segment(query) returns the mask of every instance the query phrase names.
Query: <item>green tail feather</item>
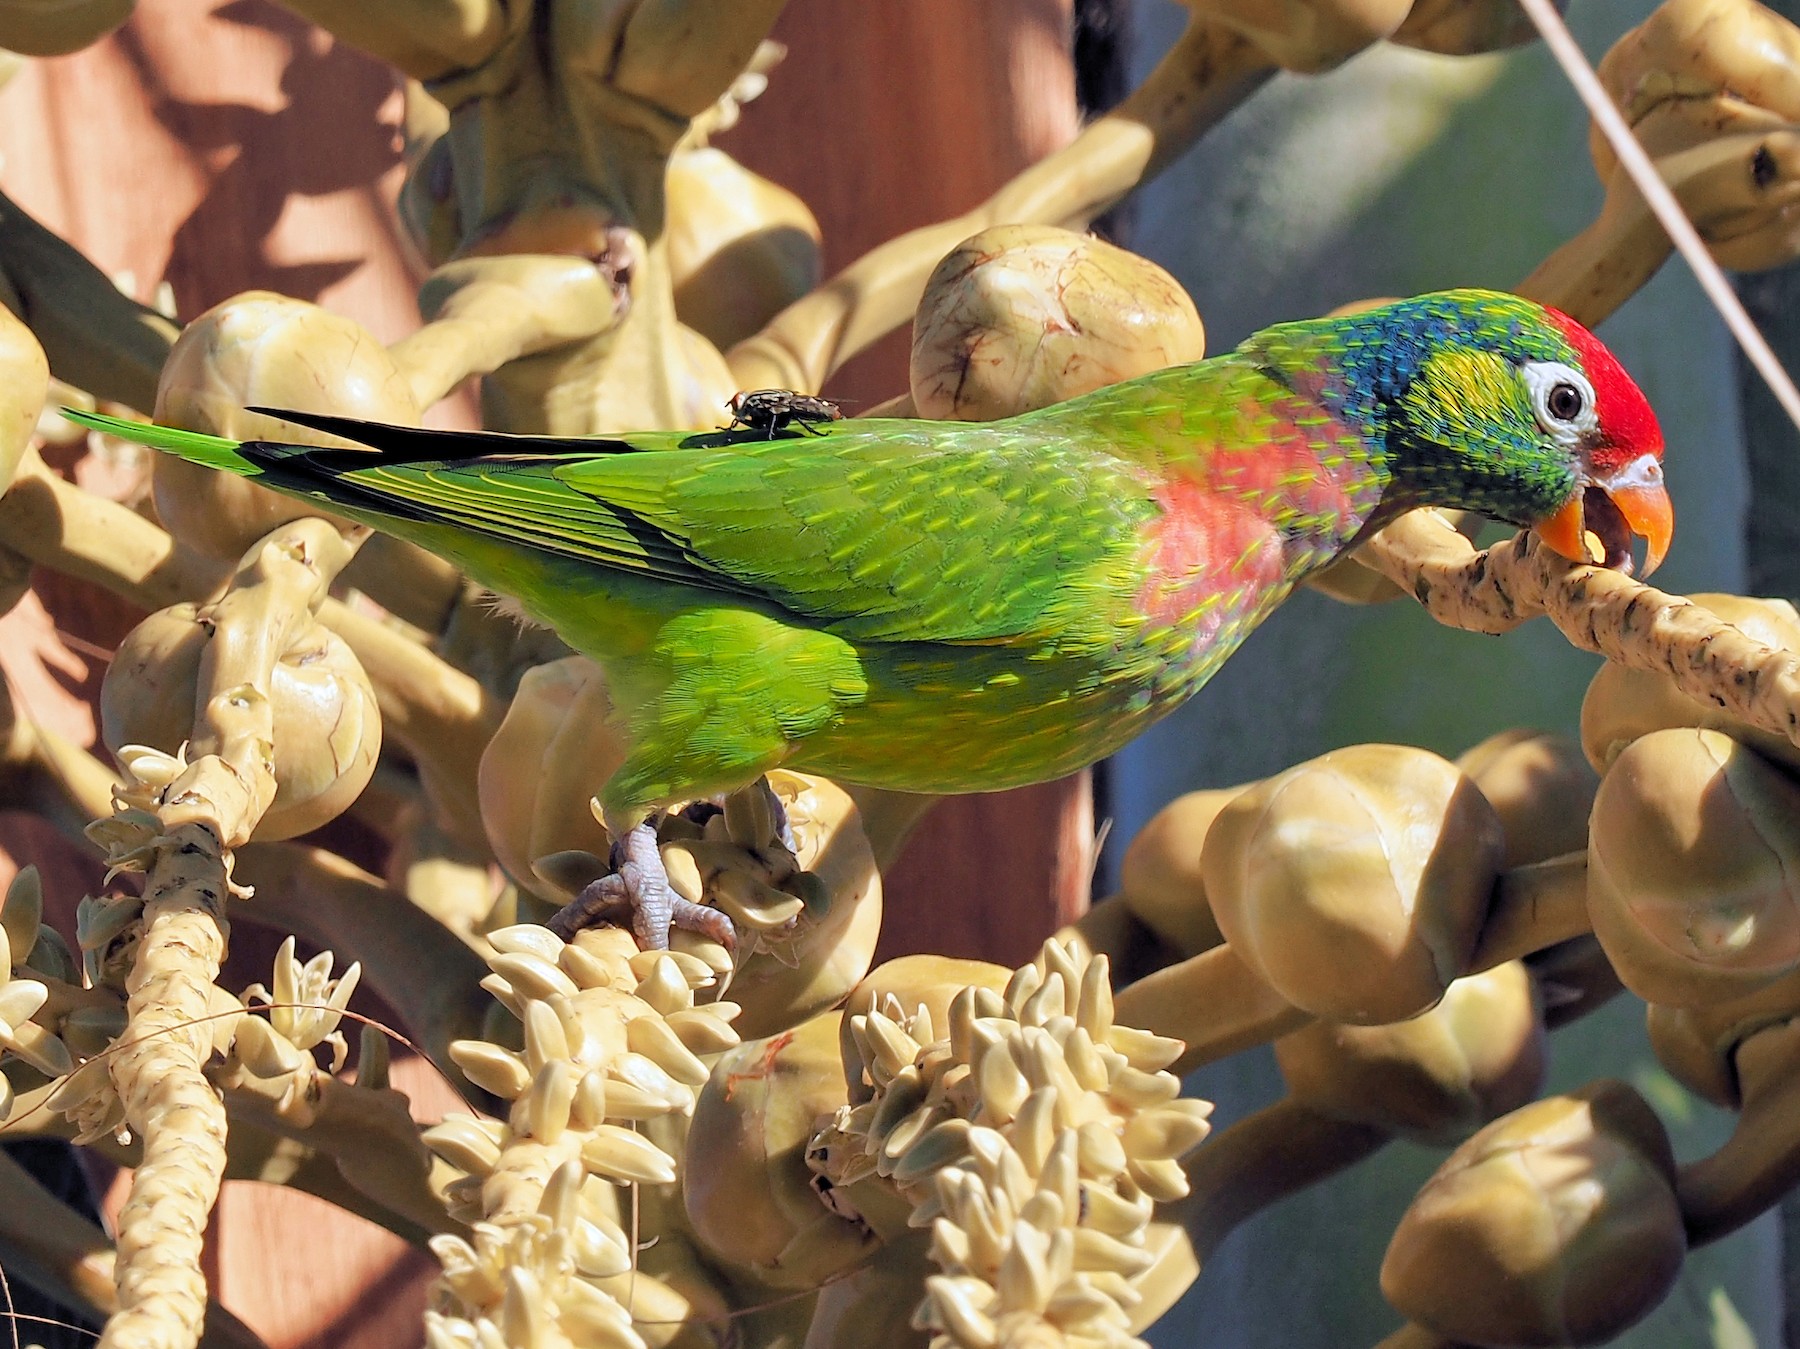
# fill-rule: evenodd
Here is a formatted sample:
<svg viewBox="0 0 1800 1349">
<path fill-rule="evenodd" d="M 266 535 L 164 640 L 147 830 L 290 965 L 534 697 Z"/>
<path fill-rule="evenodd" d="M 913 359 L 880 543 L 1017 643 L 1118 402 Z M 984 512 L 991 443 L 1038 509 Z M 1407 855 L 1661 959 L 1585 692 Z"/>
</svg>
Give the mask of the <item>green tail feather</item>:
<svg viewBox="0 0 1800 1349">
<path fill-rule="evenodd" d="M 261 476 L 263 469 L 240 452 L 240 442 L 208 434 L 123 419 L 104 414 L 63 408 L 62 415 L 71 421 L 112 436 L 173 454 L 200 465 L 250 477 Z"/>
</svg>

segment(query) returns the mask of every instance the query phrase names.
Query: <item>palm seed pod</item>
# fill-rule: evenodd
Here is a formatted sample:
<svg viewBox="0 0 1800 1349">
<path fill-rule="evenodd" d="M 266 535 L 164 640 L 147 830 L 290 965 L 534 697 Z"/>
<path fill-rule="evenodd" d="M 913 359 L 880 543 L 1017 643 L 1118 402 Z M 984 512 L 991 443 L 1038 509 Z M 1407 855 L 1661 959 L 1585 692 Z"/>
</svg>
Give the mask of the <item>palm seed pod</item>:
<svg viewBox="0 0 1800 1349">
<path fill-rule="evenodd" d="M 1648 1004 L 1646 1022 L 1651 1047 L 1666 1070 L 1693 1093 L 1722 1107 L 1739 1110 L 1745 1102 L 1735 1057 L 1744 1041 L 1765 1028 L 1787 1022 L 1800 1010 L 1800 970 L 1750 991 L 1680 1007 L 1657 1003 Z"/>
<path fill-rule="evenodd" d="M 1454 980 L 1437 1006 L 1415 1018 L 1382 1026 L 1353 1026 L 1320 1021 L 1274 1042 L 1274 1050 L 1292 1098 L 1334 1118 L 1375 1126 L 1399 1137 L 1442 1147 L 1458 1143 L 1487 1122 L 1532 1100 L 1541 1082 L 1545 1064 L 1545 1034 L 1530 977 L 1519 961 Z"/>
<path fill-rule="evenodd" d="M 1577 745 L 1561 736 L 1519 728 L 1494 735 L 1465 751 L 1455 762 L 1495 808 L 1505 840 L 1502 865 L 1507 870 L 1586 848 L 1587 822 L 1599 780 Z"/>
<path fill-rule="evenodd" d="M 1652 1003 L 1687 1006 L 1741 994 L 1777 980 L 1800 964 L 1800 904 L 1792 882 L 1800 863 L 1800 786 L 1745 745 L 1714 730 L 1672 729 L 1653 732 L 1631 743 L 1607 772 L 1595 801 L 1589 850 L 1589 906 L 1594 930 L 1625 985 Z"/>
<path fill-rule="evenodd" d="M 983 422 L 1043 407 L 1116 382 L 1204 356 L 1204 329 L 1192 302 L 1173 277 L 1154 263 L 1093 237 L 1044 225 L 994 226 L 966 240 L 941 260 L 928 282 L 914 319 L 910 388 L 917 416 Z"/>
<path fill-rule="evenodd" d="M 533 866 L 538 859 L 560 852 L 581 850 L 605 856 L 611 841 L 588 804 L 624 759 L 624 742 L 607 726 L 612 707 L 600 669 L 584 657 L 572 656 L 533 667 L 523 675 L 503 721 L 483 753 L 477 780 L 483 824 L 496 858 L 514 882 L 553 903 L 566 903 L 573 894 L 538 875 Z"/>
<path fill-rule="evenodd" d="M 1499 871 L 1503 842 L 1496 813 L 1466 775 L 1438 756 L 1408 746 L 1366 745 L 1335 751 L 1248 788 L 1226 805 L 1209 830 L 1201 859 L 1206 892 L 1233 953 L 1292 1005 L 1327 1020 L 1376 1025 L 1406 1019 L 1433 1005 L 1468 963 Z"/>
<path fill-rule="evenodd" d="M 1545 1025 L 1550 1031 L 1590 1013 L 1624 991 L 1624 986 L 1599 940 L 1590 933 L 1554 943 L 1525 957 L 1525 964 L 1536 982 L 1544 1008 Z"/>
<path fill-rule="evenodd" d="M 845 792 L 823 779 L 779 771 L 728 798 L 722 810 L 708 803 L 665 816 L 658 835 L 673 886 L 687 898 L 719 907 L 732 918 L 739 940 L 731 992 L 742 1009 L 739 1033 L 759 1038 L 797 1024 L 838 1001 L 867 972 L 881 924 L 880 879 L 854 803 Z M 611 843 L 591 803 L 623 758 L 625 744 L 609 724 L 611 706 L 601 671 L 584 657 L 568 657 L 527 672 L 502 724 L 483 756 L 479 780 L 483 820 L 496 856 L 512 877 L 552 903 L 566 903 L 602 870 Z M 733 955 L 688 933 L 677 933 L 676 944 L 723 970 L 732 967 Z"/>
<path fill-rule="evenodd" d="M 1576 744 L 1560 736 L 1520 728 L 1499 733 L 1466 750 L 1456 761 L 1497 810 L 1506 842 L 1503 865 L 1508 871 L 1586 850 L 1588 818 L 1599 779 Z M 1599 944 L 1590 933 L 1533 952 L 1525 958 L 1544 1002 L 1546 1026 L 1552 1029 L 1594 1010 L 1623 989 Z"/>
<path fill-rule="evenodd" d="M 1796 1019 L 1796 981 L 1792 978 L 1739 1002 L 1737 1024 L 1714 1038 L 1714 1047 L 1728 1045 L 1721 1058 L 1729 1077 L 1730 1103 L 1741 1112 L 1731 1135 L 1714 1153 L 1683 1165 L 1678 1178 L 1677 1190 L 1690 1243 L 1698 1245 L 1728 1234 L 1781 1202 L 1800 1181 L 1800 1131 L 1796 1084 L 1800 1082 L 1800 1019 Z M 1764 995 L 1780 991 L 1780 1001 Z M 1667 1052 L 1666 1040 L 1657 1047 Z"/>
<path fill-rule="evenodd" d="M 408 385 L 381 343 L 359 324 L 310 303 L 255 290 L 225 300 L 188 324 L 171 350 L 159 381 L 155 418 L 163 423 L 240 439 L 270 437 L 310 444 L 342 443 L 309 429 L 245 411 L 248 406 L 287 408 L 416 425 L 420 413 Z M 323 513 L 313 504 L 273 492 L 246 478 L 199 467 L 170 454 L 155 459 L 154 485 L 158 516 L 183 542 L 218 558 L 233 559 L 282 522 Z"/>
<path fill-rule="evenodd" d="M 1679 691 L 1668 676 L 1628 668 L 1609 662 L 1596 671 L 1583 700 L 1581 715 L 1582 746 L 1591 764 L 1603 774 L 1629 743 L 1651 732 L 1672 727 L 1691 726 L 1726 732 L 1778 763 L 1800 771 L 1800 750 L 1787 737 L 1748 726 L 1719 708 L 1694 699 Z M 1750 598 L 1726 594 L 1700 594 L 1691 597 L 1751 637 L 1777 649 L 1800 651 L 1800 615 L 1787 600 Z"/>
<path fill-rule="evenodd" d="M 1800 122 L 1800 27 L 1755 0 L 1668 0 L 1609 50 L 1599 68 L 1603 83 L 1646 148 L 1658 159 L 1709 147 L 1742 146 L 1725 161 L 1751 182 L 1714 195 L 1717 204 L 1683 199 L 1723 267 L 1754 271 L 1788 262 L 1800 242 L 1793 220 L 1794 124 Z M 1592 161 L 1604 182 L 1619 174 L 1617 156 L 1598 128 L 1589 129 Z"/>
<path fill-rule="evenodd" d="M 333 820 L 355 800 L 373 775 L 381 744 L 381 721 L 369 679 L 349 647 L 333 632 L 316 622 L 305 628 L 275 663 L 270 680 L 276 798 L 256 826 L 253 838 L 264 841 L 296 837 Z M 203 668 L 216 629 L 209 608 L 183 603 L 150 615 L 126 636 L 107 669 L 100 694 L 103 741 L 122 762 L 143 746 L 174 756 L 193 736 Z"/>
<path fill-rule="evenodd" d="M 802 1349 L 922 1349 L 927 1337 L 909 1323 L 927 1279 L 938 1270 L 929 1257 L 930 1233 L 914 1230 L 884 1244 L 877 1258 L 823 1286 Z"/>
<path fill-rule="evenodd" d="M 1646 1014 L 1650 1041 L 1659 1060 L 1678 1081 L 1704 1099 L 1741 1113 L 1730 1137 L 1714 1154 L 1683 1165 L 1677 1183 L 1690 1244 L 1713 1240 L 1750 1221 L 1787 1195 L 1800 1179 L 1800 1138 L 1797 1134 L 1796 1084 L 1800 1082 L 1800 975 L 1799 971 L 1742 995 L 1721 997 L 1685 1008 L 1651 1003 Z"/>
<path fill-rule="evenodd" d="M 1404 1214 L 1382 1262 L 1381 1287 L 1390 1302 L 1416 1322 L 1457 1343 L 1522 1346 L 1590 1345 L 1605 1342 L 1648 1313 L 1670 1289 L 1686 1255 L 1682 1216 L 1673 1192 L 1674 1160 L 1660 1122 L 1639 1095 L 1621 1082 L 1604 1081 L 1526 1106 L 1484 1128 L 1456 1150 L 1427 1182 Z"/>
<path fill-rule="evenodd" d="M 1669 0 L 1615 43 L 1599 67 L 1602 82 L 1713 254 L 1725 267 L 1756 271 L 1792 260 L 1800 246 L 1794 208 L 1800 186 L 1800 82 L 1794 78 L 1800 33 L 1787 19 L 1753 0 Z M 1596 326 L 1655 273 L 1672 251 L 1669 239 L 1597 127 L 1590 130 L 1590 148 L 1606 194 L 1598 219 L 1559 249 L 1517 287 L 1519 293 L 1562 309 L 1589 326 Z"/>
<path fill-rule="evenodd" d="M 818 1288 L 870 1255 L 879 1243 L 866 1224 L 834 1209 L 828 1189 L 806 1163 L 808 1143 L 848 1103 L 838 1029 L 844 1013 L 831 1010 L 771 1039 L 747 1041 L 720 1057 L 701 1092 L 687 1137 L 688 1154 L 706 1163 L 683 1171 L 683 1193 L 688 1219 L 713 1258 L 727 1265 L 747 1269 L 761 1282 L 775 1288 Z"/>
<path fill-rule="evenodd" d="M 725 910 L 733 919 L 739 942 L 737 967 L 729 990 L 742 1009 L 737 1025 L 741 1034 L 767 1036 L 800 1023 L 838 1002 L 864 977 L 872 961 L 882 919 L 881 879 L 855 804 L 846 792 L 827 779 L 778 769 L 725 801 L 724 810 L 704 824 L 699 839 L 666 842 L 663 859 L 691 885 L 698 879 L 696 898 Z"/>
<path fill-rule="evenodd" d="M 1363 1161 L 1397 1137 L 1435 1145 L 1455 1145 L 1490 1120 L 1531 1100 L 1543 1073 L 1544 1035 L 1532 981 L 1517 960 L 1453 982 L 1440 1004 L 1416 1018 L 1389 1026 L 1363 1027 L 1316 1022 L 1273 1043 L 1289 1091 L 1282 1099 L 1233 1122 L 1184 1163 L 1192 1193 L 1161 1212 L 1184 1230 L 1193 1253 L 1204 1263 L 1235 1228 L 1276 1203 Z"/>
</svg>

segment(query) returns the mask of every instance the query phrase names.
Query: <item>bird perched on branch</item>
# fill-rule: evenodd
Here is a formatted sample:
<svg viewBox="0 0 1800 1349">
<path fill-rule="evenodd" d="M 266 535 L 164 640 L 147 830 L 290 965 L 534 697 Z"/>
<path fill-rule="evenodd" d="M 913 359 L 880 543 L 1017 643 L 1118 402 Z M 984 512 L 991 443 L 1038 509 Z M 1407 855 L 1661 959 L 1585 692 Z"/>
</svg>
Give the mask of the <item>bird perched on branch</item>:
<svg viewBox="0 0 1800 1349">
<path fill-rule="evenodd" d="M 659 858 L 652 818 L 667 804 L 740 788 L 781 764 L 856 783 L 927 794 L 984 791 L 1048 780 L 1108 755 L 1192 694 L 1295 585 L 1404 508 L 1461 507 L 1534 530 L 1563 555 L 1625 568 L 1640 535 L 1653 569 L 1672 534 L 1659 427 L 1644 396 L 1603 344 L 1571 318 L 1509 294 L 1467 290 L 1431 294 L 1348 316 L 1274 325 L 1224 356 L 1157 372 L 1038 411 L 988 424 L 869 419 L 698 434 L 664 432 L 581 439 L 431 431 L 292 412 L 271 414 L 369 446 L 369 451 L 230 439 L 74 413 L 85 424 L 264 484 L 422 544 L 520 605 L 602 666 L 628 756 L 600 794 L 619 869 L 576 905 L 628 907 L 641 944 L 666 945 L 671 923 L 730 936 L 725 916 L 674 895 Z"/>
</svg>

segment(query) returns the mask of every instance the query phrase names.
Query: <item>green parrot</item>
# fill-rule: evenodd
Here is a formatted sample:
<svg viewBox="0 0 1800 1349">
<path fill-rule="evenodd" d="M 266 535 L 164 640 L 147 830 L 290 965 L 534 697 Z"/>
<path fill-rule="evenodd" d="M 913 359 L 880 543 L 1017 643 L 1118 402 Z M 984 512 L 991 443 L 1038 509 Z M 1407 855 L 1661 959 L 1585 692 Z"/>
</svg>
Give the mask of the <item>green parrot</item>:
<svg viewBox="0 0 1800 1349">
<path fill-rule="evenodd" d="M 625 909 L 642 945 L 665 946 L 672 923 L 731 939 L 726 917 L 672 893 L 657 852 L 653 820 L 669 804 L 742 788 L 778 764 L 901 792 L 967 793 L 1041 782 L 1110 754 L 1196 691 L 1295 585 L 1404 508 L 1461 507 L 1537 531 L 1560 554 L 1586 561 L 1594 535 L 1604 564 L 1629 570 L 1637 536 L 1653 569 L 1673 531 L 1658 424 L 1643 394 L 1595 336 L 1567 316 L 1509 294 L 1460 289 L 1259 331 L 1231 353 L 1123 382 L 1045 409 L 988 424 L 882 419 L 807 422 L 804 401 L 765 412 L 750 430 L 565 438 L 431 431 L 278 410 L 273 415 L 369 446 L 370 450 L 248 442 L 70 412 L 85 425 L 238 474 L 411 540 L 453 562 L 603 666 L 627 757 L 599 797 L 619 867 L 558 916 L 561 930 Z"/>
</svg>

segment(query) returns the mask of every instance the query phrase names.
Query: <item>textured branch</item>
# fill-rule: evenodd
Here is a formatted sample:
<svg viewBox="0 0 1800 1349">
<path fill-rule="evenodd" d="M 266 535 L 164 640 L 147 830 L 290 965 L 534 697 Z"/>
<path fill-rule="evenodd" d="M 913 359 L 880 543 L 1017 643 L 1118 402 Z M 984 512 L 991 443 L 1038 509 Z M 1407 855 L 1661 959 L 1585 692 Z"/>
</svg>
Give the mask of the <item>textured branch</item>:
<svg viewBox="0 0 1800 1349">
<path fill-rule="evenodd" d="M 1502 633 L 1543 612 L 1573 645 L 1627 667 L 1667 674 L 1682 692 L 1704 704 L 1719 707 L 1752 726 L 1800 744 L 1800 656 L 1755 641 L 1702 606 L 1655 589 L 1615 571 L 1564 560 L 1527 532 L 1480 552 L 1429 512 L 1412 512 L 1366 543 L 1364 555 L 1443 623 L 1475 632 Z"/>
<path fill-rule="evenodd" d="M 0 545 L 37 564 L 100 586 L 150 611 L 215 593 L 228 571 L 217 562 L 187 551 L 168 533 L 121 504 L 90 494 L 52 473 L 35 453 L 26 453 L 13 486 L 0 499 Z"/>
<path fill-rule="evenodd" d="M 1673 249 L 1668 237 L 1623 170 L 1615 169 L 1608 181 L 1605 202 L 1598 218 L 1552 254 L 1517 287 L 1518 292 L 1567 312 L 1590 327 L 1607 318 L 1659 270 Z M 1785 217 L 1792 209 L 1793 184 L 1800 179 L 1800 132 L 1784 128 L 1725 135 L 1657 158 L 1657 168 L 1709 242 L 1725 246 L 1756 222 L 1756 216 Z M 1773 193 L 1765 184 L 1776 182 Z"/>
<path fill-rule="evenodd" d="M 126 986 L 128 1025 L 107 1065 L 128 1124 L 143 1140 L 143 1156 L 119 1219 L 120 1241 L 115 1273 L 120 1305 L 101 1338 L 103 1349 L 192 1346 L 201 1332 L 208 1297 L 200 1260 L 204 1233 L 226 1165 L 226 1117 L 222 1100 L 202 1071 L 215 1046 L 210 1011 L 225 944 L 224 905 L 233 891 L 230 850 L 246 841 L 275 795 L 270 681 L 276 660 L 311 620 L 330 582 L 352 553 L 349 544 L 324 520 L 301 520 L 280 528 L 240 567 L 232 588 L 211 610 L 213 636 L 202 659 L 192 761 L 154 795 L 155 823 L 134 849 L 116 842 L 109 861 L 115 866 L 148 864 L 141 937 Z"/>
<path fill-rule="evenodd" d="M 49 1192 L 9 1155 L 0 1152 L 0 1250 L 4 1251 L 6 1269 L 52 1299 L 71 1307 L 86 1307 L 103 1317 L 117 1306 L 112 1274 L 115 1253 L 103 1229 Z M 262 1349 L 262 1340 L 216 1303 L 210 1303 L 201 1342 L 205 1349 Z"/>
</svg>

